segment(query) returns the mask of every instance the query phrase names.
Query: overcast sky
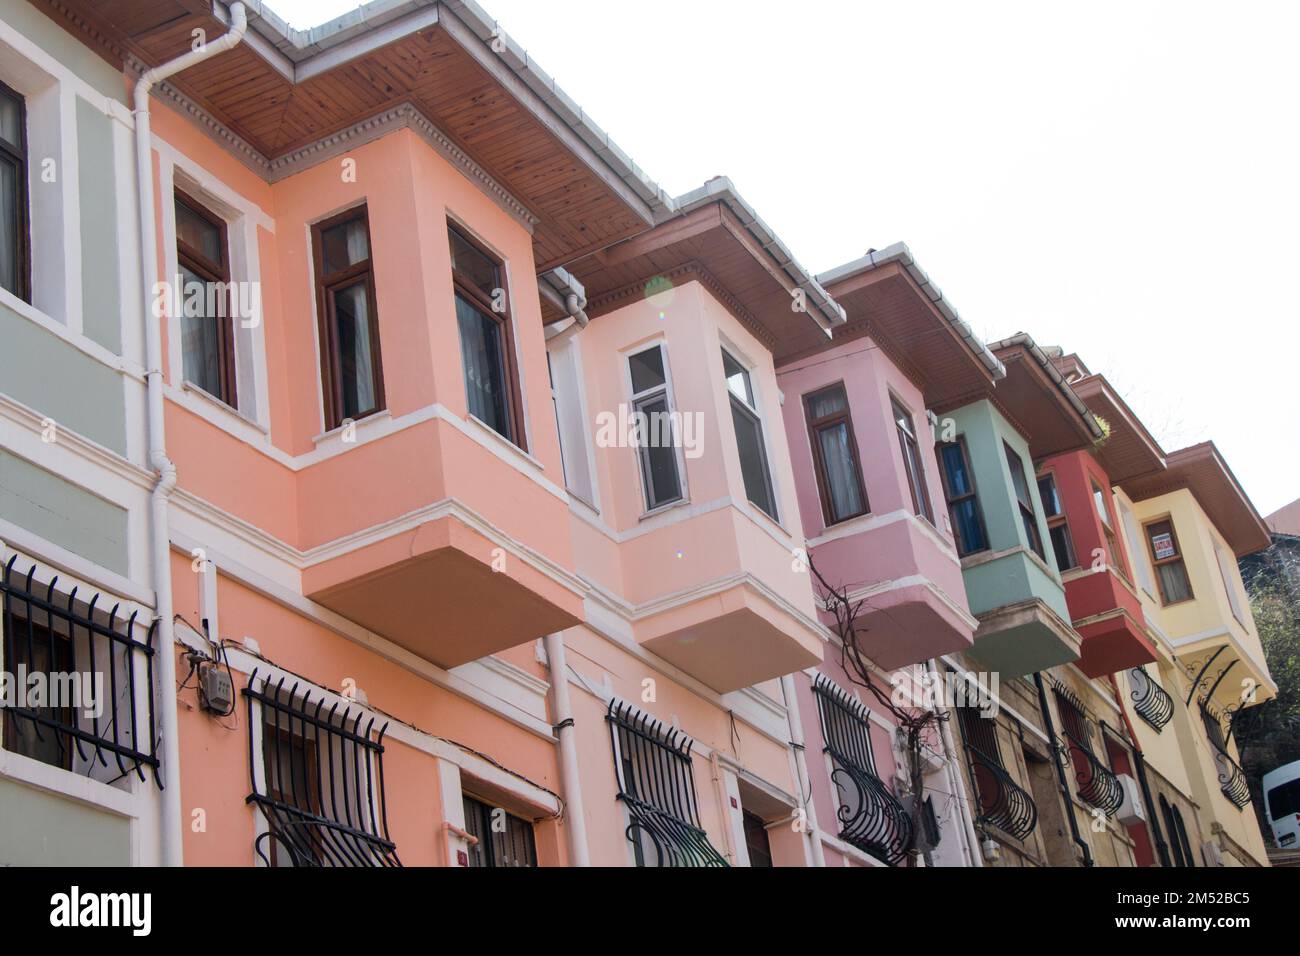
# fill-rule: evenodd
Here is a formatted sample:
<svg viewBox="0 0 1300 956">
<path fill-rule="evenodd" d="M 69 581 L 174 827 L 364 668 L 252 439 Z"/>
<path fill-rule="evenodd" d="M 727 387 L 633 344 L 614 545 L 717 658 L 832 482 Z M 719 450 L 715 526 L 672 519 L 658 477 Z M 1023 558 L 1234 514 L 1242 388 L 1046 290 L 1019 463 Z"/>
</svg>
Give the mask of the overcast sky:
<svg viewBox="0 0 1300 956">
<path fill-rule="evenodd" d="M 1292 278 L 1300 261 L 1300 55 L 1300 3 L 1128 3 L 890 2 L 662 0 L 647 5 L 594 0 L 482 0 L 482 5 L 650 176 L 676 196 L 719 174 L 727 175 L 806 267 L 819 272 L 901 239 L 986 342 L 1025 330 L 1040 344 L 1060 344 L 1112 380 L 1168 451 L 1212 437 L 1263 515 L 1300 497 L 1300 307 Z M 357 6 L 346 0 L 270 0 L 271 7 L 298 28 L 314 25 Z"/>
</svg>

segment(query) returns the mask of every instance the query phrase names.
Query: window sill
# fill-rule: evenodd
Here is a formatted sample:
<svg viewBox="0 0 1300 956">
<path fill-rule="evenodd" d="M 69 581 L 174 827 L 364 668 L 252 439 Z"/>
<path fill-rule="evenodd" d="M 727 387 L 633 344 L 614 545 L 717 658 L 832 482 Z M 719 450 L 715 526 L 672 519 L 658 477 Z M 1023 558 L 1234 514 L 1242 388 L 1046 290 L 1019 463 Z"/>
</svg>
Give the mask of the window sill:
<svg viewBox="0 0 1300 956">
<path fill-rule="evenodd" d="M 684 497 L 668 503 L 657 506 L 642 513 L 638 522 L 643 522 L 659 516 L 675 509 L 690 506 L 690 502 L 689 498 Z"/>
<path fill-rule="evenodd" d="M 545 472 L 545 466 L 536 458 L 509 439 L 502 435 L 494 428 L 471 413 L 466 413 L 465 420 L 486 434 L 490 439 L 495 441 L 504 449 L 531 464 L 540 471 Z"/>
<path fill-rule="evenodd" d="M 269 430 L 259 422 L 249 417 L 234 407 L 229 405 L 190 381 L 184 380 L 181 385 L 181 393 L 194 396 L 201 401 L 208 407 L 243 426 L 251 427 L 265 436 L 269 435 Z"/>
<path fill-rule="evenodd" d="M 363 430 L 369 431 L 383 423 L 391 423 L 391 415 L 388 409 L 380 409 L 361 418 L 353 420 L 352 426 L 358 434 Z M 341 437 L 349 425 L 339 425 L 316 436 L 312 440 L 317 447 L 326 444 L 341 442 Z"/>
</svg>

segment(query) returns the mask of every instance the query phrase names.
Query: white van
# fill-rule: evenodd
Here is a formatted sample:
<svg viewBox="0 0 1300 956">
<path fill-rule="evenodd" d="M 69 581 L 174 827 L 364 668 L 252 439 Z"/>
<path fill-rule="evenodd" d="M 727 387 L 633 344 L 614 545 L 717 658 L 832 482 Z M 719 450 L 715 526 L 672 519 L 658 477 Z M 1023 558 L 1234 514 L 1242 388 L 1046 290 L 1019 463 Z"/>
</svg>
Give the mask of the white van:
<svg viewBox="0 0 1300 956">
<path fill-rule="evenodd" d="M 1300 777 L 1300 761 L 1296 761 L 1265 774 L 1262 779 L 1266 812 L 1273 831 L 1275 842 L 1280 849 L 1300 849 Z"/>
</svg>

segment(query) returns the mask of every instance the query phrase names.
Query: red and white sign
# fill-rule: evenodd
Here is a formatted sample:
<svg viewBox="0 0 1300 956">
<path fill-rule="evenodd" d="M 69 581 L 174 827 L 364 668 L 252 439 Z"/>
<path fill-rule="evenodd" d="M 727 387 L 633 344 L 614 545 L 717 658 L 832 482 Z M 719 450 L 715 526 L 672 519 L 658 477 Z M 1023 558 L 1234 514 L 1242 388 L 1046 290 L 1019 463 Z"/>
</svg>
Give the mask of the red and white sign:
<svg viewBox="0 0 1300 956">
<path fill-rule="evenodd" d="M 1174 544 L 1171 533 L 1162 533 L 1153 536 L 1151 540 L 1154 553 L 1157 560 L 1163 560 L 1169 558 L 1177 557 L 1177 550 Z"/>
</svg>

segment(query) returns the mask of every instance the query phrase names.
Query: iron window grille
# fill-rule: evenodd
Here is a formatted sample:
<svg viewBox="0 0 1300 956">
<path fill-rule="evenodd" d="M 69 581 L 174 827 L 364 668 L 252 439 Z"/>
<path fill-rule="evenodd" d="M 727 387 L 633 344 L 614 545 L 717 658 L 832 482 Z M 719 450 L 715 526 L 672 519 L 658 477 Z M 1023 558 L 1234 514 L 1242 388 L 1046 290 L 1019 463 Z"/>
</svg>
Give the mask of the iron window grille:
<svg viewBox="0 0 1300 956">
<path fill-rule="evenodd" d="M 1111 816 L 1117 812 L 1122 802 L 1123 792 L 1116 775 L 1094 754 L 1092 746 L 1093 727 L 1086 708 L 1070 689 L 1053 678 L 1054 690 L 1062 724 L 1062 737 L 1059 756 L 1073 768 L 1078 795 L 1085 802 Z"/>
<path fill-rule="evenodd" d="M 866 708 L 825 676 L 819 674 L 812 685 L 819 709 L 825 752 L 832 760 L 832 780 L 839 794 L 837 817 L 841 826 L 839 838 L 890 865 L 897 865 L 905 858 L 912 845 L 913 825 L 903 805 L 888 789 L 876 772 L 870 740 L 870 725 Z"/>
<path fill-rule="evenodd" d="M 996 718 L 983 718 L 971 707 L 958 708 L 960 729 L 968 760 L 970 778 L 979 802 L 978 823 L 991 825 L 1023 842 L 1035 829 L 1038 816 L 1037 807 L 1029 793 L 1017 784 L 1006 769 L 1001 756 L 997 735 Z"/>
<path fill-rule="evenodd" d="M 324 696 L 308 700 L 308 687 L 296 681 L 286 688 L 286 677 L 259 682 L 256 669 L 243 692 L 248 701 L 249 757 L 253 791 L 245 800 L 261 809 L 268 827 L 254 839 L 254 850 L 267 866 L 321 867 L 401 867 L 387 827 L 382 755 L 387 722 L 374 734 L 376 718 L 335 702 L 327 708 Z M 262 732 L 259 748 L 255 727 Z"/>
<path fill-rule="evenodd" d="M 609 724 L 618 786 L 617 799 L 626 806 L 630 821 L 625 833 L 633 846 L 637 866 L 688 867 L 692 866 L 723 867 L 729 865 L 710 843 L 699 819 L 691 756 L 694 740 L 629 704 L 611 700 L 606 719 Z"/>
<path fill-rule="evenodd" d="M 1133 667 L 1129 672 L 1130 696 L 1137 714 L 1158 732 L 1171 720 L 1174 712 L 1174 702 L 1172 697 L 1140 667 Z"/>
<path fill-rule="evenodd" d="M 1221 792 L 1241 811 L 1250 801 L 1250 794 L 1244 771 L 1229 754 L 1228 749 L 1232 734 L 1232 714 L 1221 715 L 1206 701 L 1201 701 L 1200 708 L 1203 722 L 1208 740 L 1212 747 Z M 1224 730 L 1225 723 L 1228 728 L 1226 734 Z"/>
<path fill-rule="evenodd" d="M 79 587 L 60 594 L 57 574 L 46 585 L 35 581 L 37 566 L 33 564 L 25 575 L 14 570 L 18 555 L 11 556 L 0 575 L 0 668 L 10 673 L 45 674 L 46 699 L 36 702 L 26 694 L 27 681 L 18 681 L 24 693 L 9 706 L 0 701 L 4 749 L 110 784 L 134 775 L 143 783 L 148 767 L 162 789 L 153 708 L 156 622 L 151 623 L 142 640 L 136 637 L 138 609 L 123 617 L 121 601 L 106 612 L 99 607 L 103 595 L 95 593 L 87 601 L 78 597 Z"/>
</svg>

